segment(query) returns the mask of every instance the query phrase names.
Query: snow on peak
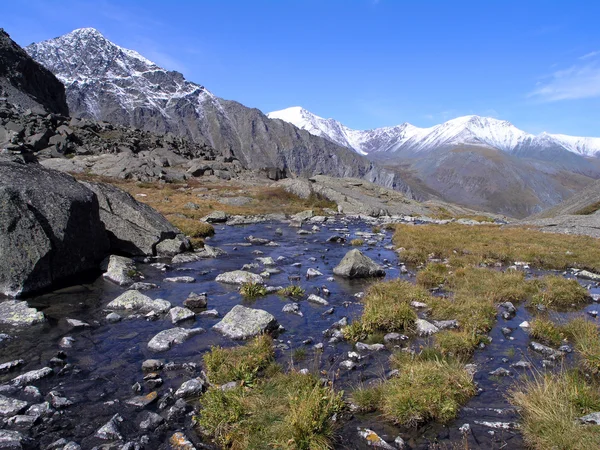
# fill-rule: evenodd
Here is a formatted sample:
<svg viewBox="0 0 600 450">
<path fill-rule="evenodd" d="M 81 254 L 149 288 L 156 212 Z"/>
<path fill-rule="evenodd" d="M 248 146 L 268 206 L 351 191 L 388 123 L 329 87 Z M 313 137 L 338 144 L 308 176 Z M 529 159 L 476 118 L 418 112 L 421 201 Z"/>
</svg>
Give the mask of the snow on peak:
<svg viewBox="0 0 600 450">
<path fill-rule="evenodd" d="M 387 152 L 406 151 L 412 153 L 426 152 L 443 147 L 468 144 L 483 145 L 507 152 L 511 152 L 528 145 L 559 146 L 569 151 L 585 156 L 600 156 L 600 138 L 584 138 L 544 133 L 537 136 L 524 132 L 505 120 L 474 115 L 461 116 L 429 128 L 419 128 L 407 123 L 392 127 L 379 128 L 371 130 L 353 130 L 332 119 L 324 119 L 298 106 L 267 114 L 271 118 L 277 118 L 291 123 L 313 134 L 324 137 L 339 144 L 353 149 L 362 154 L 378 152 Z"/>
</svg>

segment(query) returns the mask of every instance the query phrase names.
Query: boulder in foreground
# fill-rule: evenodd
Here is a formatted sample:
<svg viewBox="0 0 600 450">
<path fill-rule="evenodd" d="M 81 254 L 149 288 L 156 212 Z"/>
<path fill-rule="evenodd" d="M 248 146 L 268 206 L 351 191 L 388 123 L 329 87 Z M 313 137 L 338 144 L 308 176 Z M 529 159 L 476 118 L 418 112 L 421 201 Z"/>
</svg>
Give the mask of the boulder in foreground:
<svg viewBox="0 0 600 450">
<path fill-rule="evenodd" d="M 213 328 L 231 339 L 248 339 L 265 332 L 273 331 L 279 326 L 274 316 L 264 310 L 248 308 L 241 305 L 235 305 L 232 309 L 220 322 L 216 324 Z"/>
<path fill-rule="evenodd" d="M 371 259 L 363 254 L 357 249 L 354 249 L 349 251 L 338 265 L 333 269 L 333 273 L 336 275 L 348 278 L 359 278 L 378 277 L 385 276 L 385 272 L 382 267 L 377 264 Z"/>
</svg>

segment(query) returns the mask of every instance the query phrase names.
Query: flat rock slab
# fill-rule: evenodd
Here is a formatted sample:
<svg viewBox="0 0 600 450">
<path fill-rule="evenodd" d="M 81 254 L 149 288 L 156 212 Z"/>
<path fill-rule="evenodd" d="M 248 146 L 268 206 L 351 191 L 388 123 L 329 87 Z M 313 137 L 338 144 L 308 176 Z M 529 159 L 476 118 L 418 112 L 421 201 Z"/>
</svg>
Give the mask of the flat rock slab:
<svg viewBox="0 0 600 450">
<path fill-rule="evenodd" d="M 380 277 L 385 276 L 385 272 L 382 267 L 377 264 L 370 258 L 364 255 L 357 249 L 354 249 L 349 251 L 338 265 L 333 269 L 333 273 L 336 275 L 348 278 L 357 278 Z"/>
<path fill-rule="evenodd" d="M 28 372 L 15 378 L 10 383 L 15 386 L 24 386 L 41 379 L 49 376 L 53 374 L 53 370 L 48 367 L 44 367 L 44 368 Z"/>
<path fill-rule="evenodd" d="M 0 448 L 5 449 L 21 449 L 25 439 L 23 435 L 19 431 L 5 430 L 0 430 Z"/>
<path fill-rule="evenodd" d="M 183 329 L 185 328 L 171 328 L 173 329 L 164 330 L 160 332 L 151 339 L 148 344 L 148 349 L 155 351 L 165 351 L 170 349 L 175 344 L 181 344 L 191 337 L 195 335 L 203 333 L 205 330 L 201 328 Z"/>
<path fill-rule="evenodd" d="M 213 328 L 231 339 L 247 339 L 265 332 L 271 331 L 277 328 L 278 324 L 274 316 L 264 310 L 248 308 L 241 305 L 236 305 L 225 316 L 220 322 L 216 324 Z"/>
<path fill-rule="evenodd" d="M 10 417 L 18 414 L 24 410 L 28 406 L 27 402 L 7 397 L 3 395 L 0 395 L 0 416 L 5 417 Z"/>
<path fill-rule="evenodd" d="M 440 331 L 440 329 L 431 323 L 425 320 L 421 319 L 417 319 L 415 322 L 416 327 L 416 331 L 419 336 L 427 336 L 431 335 Z"/>
<path fill-rule="evenodd" d="M 171 307 L 170 302 L 160 299 L 152 299 L 149 297 L 136 290 L 129 290 L 122 294 L 107 305 L 107 309 L 116 310 L 124 310 L 135 311 L 145 313 L 151 312 L 164 313 L 168 311 Z"/>
<path fill-rule="evenodd" d="M 241 285 L 245 283 L 254 283 L 261 284 L 264 282 L 263 278 L 259 275 L 250 272 L 239 270 L 230 272 L 226 272 L 217 276 L 215 281 L 227 284 Z"/>
<path fill-rule="evenodd" d="M 34 308 L 30 308 L 26 301 L 8 300 L 0 303 L 0 324 L 4 324 L 14 326 L 27 326 L 41 323 L 45 321 L 45 317 L 43 313 Z"/>
</svg>

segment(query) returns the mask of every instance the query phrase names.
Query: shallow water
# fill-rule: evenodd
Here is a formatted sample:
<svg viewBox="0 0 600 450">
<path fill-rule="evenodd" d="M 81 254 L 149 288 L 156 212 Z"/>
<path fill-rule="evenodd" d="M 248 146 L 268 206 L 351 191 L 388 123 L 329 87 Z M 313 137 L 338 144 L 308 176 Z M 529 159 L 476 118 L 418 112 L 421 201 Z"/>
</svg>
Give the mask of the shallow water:
<svg viewBox="0 0 600 450">
<path fill-rule="evenodd" d="M 148 341 L 158 332 L 173 326 L 167 316 L 151 322 L 141 318 L 126 319 L 116 324 L 106 323 L 104 306 L 125 290 L 99 277 L 80 285 L 29 299 L 29 304 L 43 311 L 48 319 L 48 323 L 21 330 L 1 329 L 16 338 L 0 346 L 0 363 L 23 358 L 27 363 L 15 372 L 0 375 L 0 382 L 6 382 L 20 373 L 44 367 L 61 351 L 66 353 L 67 368 L 55 367 L 55 375 L 34 383 L 45 397 L 53 389 L 75 403 L 32 428 L 33 448 L 43 448 L 62 437 L 88 448 L 108 443 L 94 437 L 94 433 L 117 412 L 125 419 L 119 426 L 125 441 L 138 441 L 142 435 L 147 434 L 144 449 L 167 448 L 165 442 L 174 431 L 182 430 L 200 447 L 201 441 L 191 428 L 189 415 L 160 428 L 154 433 L 140 432 L 141 410 L 125 404 L 125 400 L 135 396 L 131 386 L 140 382 L 143 395 L 153 390 L 144 382 L 141 364 L 146 359 L 157 358 L 173 365 L 159 373 L 165 384 L 157 388 L 159 401 L 144 409 L 165 414 L 159 407 L 160 400 L 171 389 L 176 390 L 184 380 L 200 375 L 202 354 L 213 345 L 236 345 L 210 328 L 221 319 L 199 317 L 178 326 L 201 327 L 207 331 L 165 352 L 155 353 L 146 348 Z M 357 369 L 349 373 L 339 369 L 339 364 L 353 347 L 345 342 L 329 345 L 322 334 L 331 324 L 345 316 L 351 319 L 360 314 L 361 306 L 355 294 L 363 291 L 372 281 L 327 280 L 335 266 L 352 247 L 348 244 L 326 243 L 326 239 L 333 234 L 344 234 L 349 240 L 364 232 L 370 233 L 371 225 L 363 222 L 339 220 L 319 226 L 322 230 L 310 235 L 297 235 L 298 229 L 277 222 L 236 227 L 217 227 L 217 235 L 207 243 L 227 251 L 227 255 L 178 266 L 164 272 L 145 264 L 137 264 L 147 281 L 158 284 L 160 288 L 143 292 L 151 297 L 169 300 L 174 306 L 181 305 L 190 292 L 207 292 L 209 309 L 217 309 L 222 317 L 238 303 L 270 311 L 286 329 L 278 337 L 277 361 L 285 367 L 307 368 L 312 371 L 325 371 L 336 387 L 349 391 L 352 386 L 377 380 L 388 370 L 389 351 L 368 354 Z M 403 429 L 384 423 L 376 414 L 358 414 L 341 424 L 336 448 L 368 448 L 357 439 L 356 426 L 370 427 L 391 443 L 400 434 L 412 448 L 431 448 L 434 442 L 450 446 L 468 439 L 469 448 L 523 448 L 518 430 L 495 430 L 485 425 L 477 425 L 474 421 L 515 422 L 518 418 L 504 397 L 507 388 L 518 379 L 520 369 L 512 369 L 514 376 L 497 379 L 487 373 L 525 358 L 540 368 L 542 358 L 528 349 L 529 337 L 517 325 L 530 318 L 530 311 L 521 306 L 516 316 L 507 322 L 501 318 L 490 334 L 492 343 L 476 353 L 473 362 L 479 366 L 475 378 L 482 392 L 469 402 L 455 421 L 446 426 L 431 424 L 415 429 Z M 250 302 L 242 299 L 236 287 L 214 282 L 215 277 L 222 272 L 239 269 L 245 264 L 255 262 L 256 250 L 263 252 L 259 257 L 287 258 L 276 266 L 282 272 L 266 280 L 269 286 L 286 286 L 290 284 L 289 277 L 300 276 L 299 283 L 309 295 L 325 285 L 331 292 L 328 307 L 311 304 L 304 300 L 299 302 L 303 317 L 281 312 L 288 300 L 272 294 Z M 384 248 L 391 243 L 391 231 L 375 236 L 376 244 L 360 247 L 365 254 L 386 267 L 388 279 L 400 276 L 397 254 Z M 248 235 L 273 240 L 281 245 L 273 247 L 243 244 Z M 192 276 L 197 280 L 191 284 L 163 282 L 163 278 L 180 275 Z M 65 318 L 84 320 L 92 325 L 88 329 L 72 330 Z M 311 337 L 315 343 L 324 342 L 326 347 L 321 354 L 302 342 Z M 64 336 L 72 336 L 75 340 L 72 348 L 62 350 L 58 344 Z M 294 362 L 294 349 L 306 347 L 307 359 Z M 304 276 L 308 268 L 319 269 L 325 275 L 309 279 Z M 505 339 L 500 330 L 504 325 L 514 329 L 512 341 Z M 458 429 L 464 423 L 470 423 L 472 432 L 464 438 Z M 18 392 L 5 394 L 35 403 L 41 402 Z M 322 315 L 329 307 L 335 307 L 332 315 Z M 281 228 L 283 236 L 275 234 L 276 228 Z M 402 345 L 418 346 L 418 341 Z"/>
</svg>

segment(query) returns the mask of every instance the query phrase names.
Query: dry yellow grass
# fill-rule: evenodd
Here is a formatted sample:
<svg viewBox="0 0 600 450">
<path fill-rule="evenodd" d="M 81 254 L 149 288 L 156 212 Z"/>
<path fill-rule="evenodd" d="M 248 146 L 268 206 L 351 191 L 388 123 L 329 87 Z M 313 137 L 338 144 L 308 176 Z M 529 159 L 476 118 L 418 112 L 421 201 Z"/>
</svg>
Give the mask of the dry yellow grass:
<svg viewBox="0 0 600 450">
<path fill-rule="evenodd" d="M 442 259 L 449 259 L 450 264 L 456 267 L 498 262 L 510 264 L 516 261 L 529 262 L 533 267 L 564 270 L 569 267 L 586 268 L 590 270 L 600 270 L 600 241 L 590 237 L 547 233 L 543 233 L 533 229 L 519 228 L 503 228 L 493 225 L 470 226 L 457 224 L 448 224 L 444 225 L 427 225 L 421 226 L 397 225 L 393 243 L 399 248 L 404 248 L 400 255 L 404 261 L 414 263 L 426 263 L 430 255 Z"/>
</svg>

